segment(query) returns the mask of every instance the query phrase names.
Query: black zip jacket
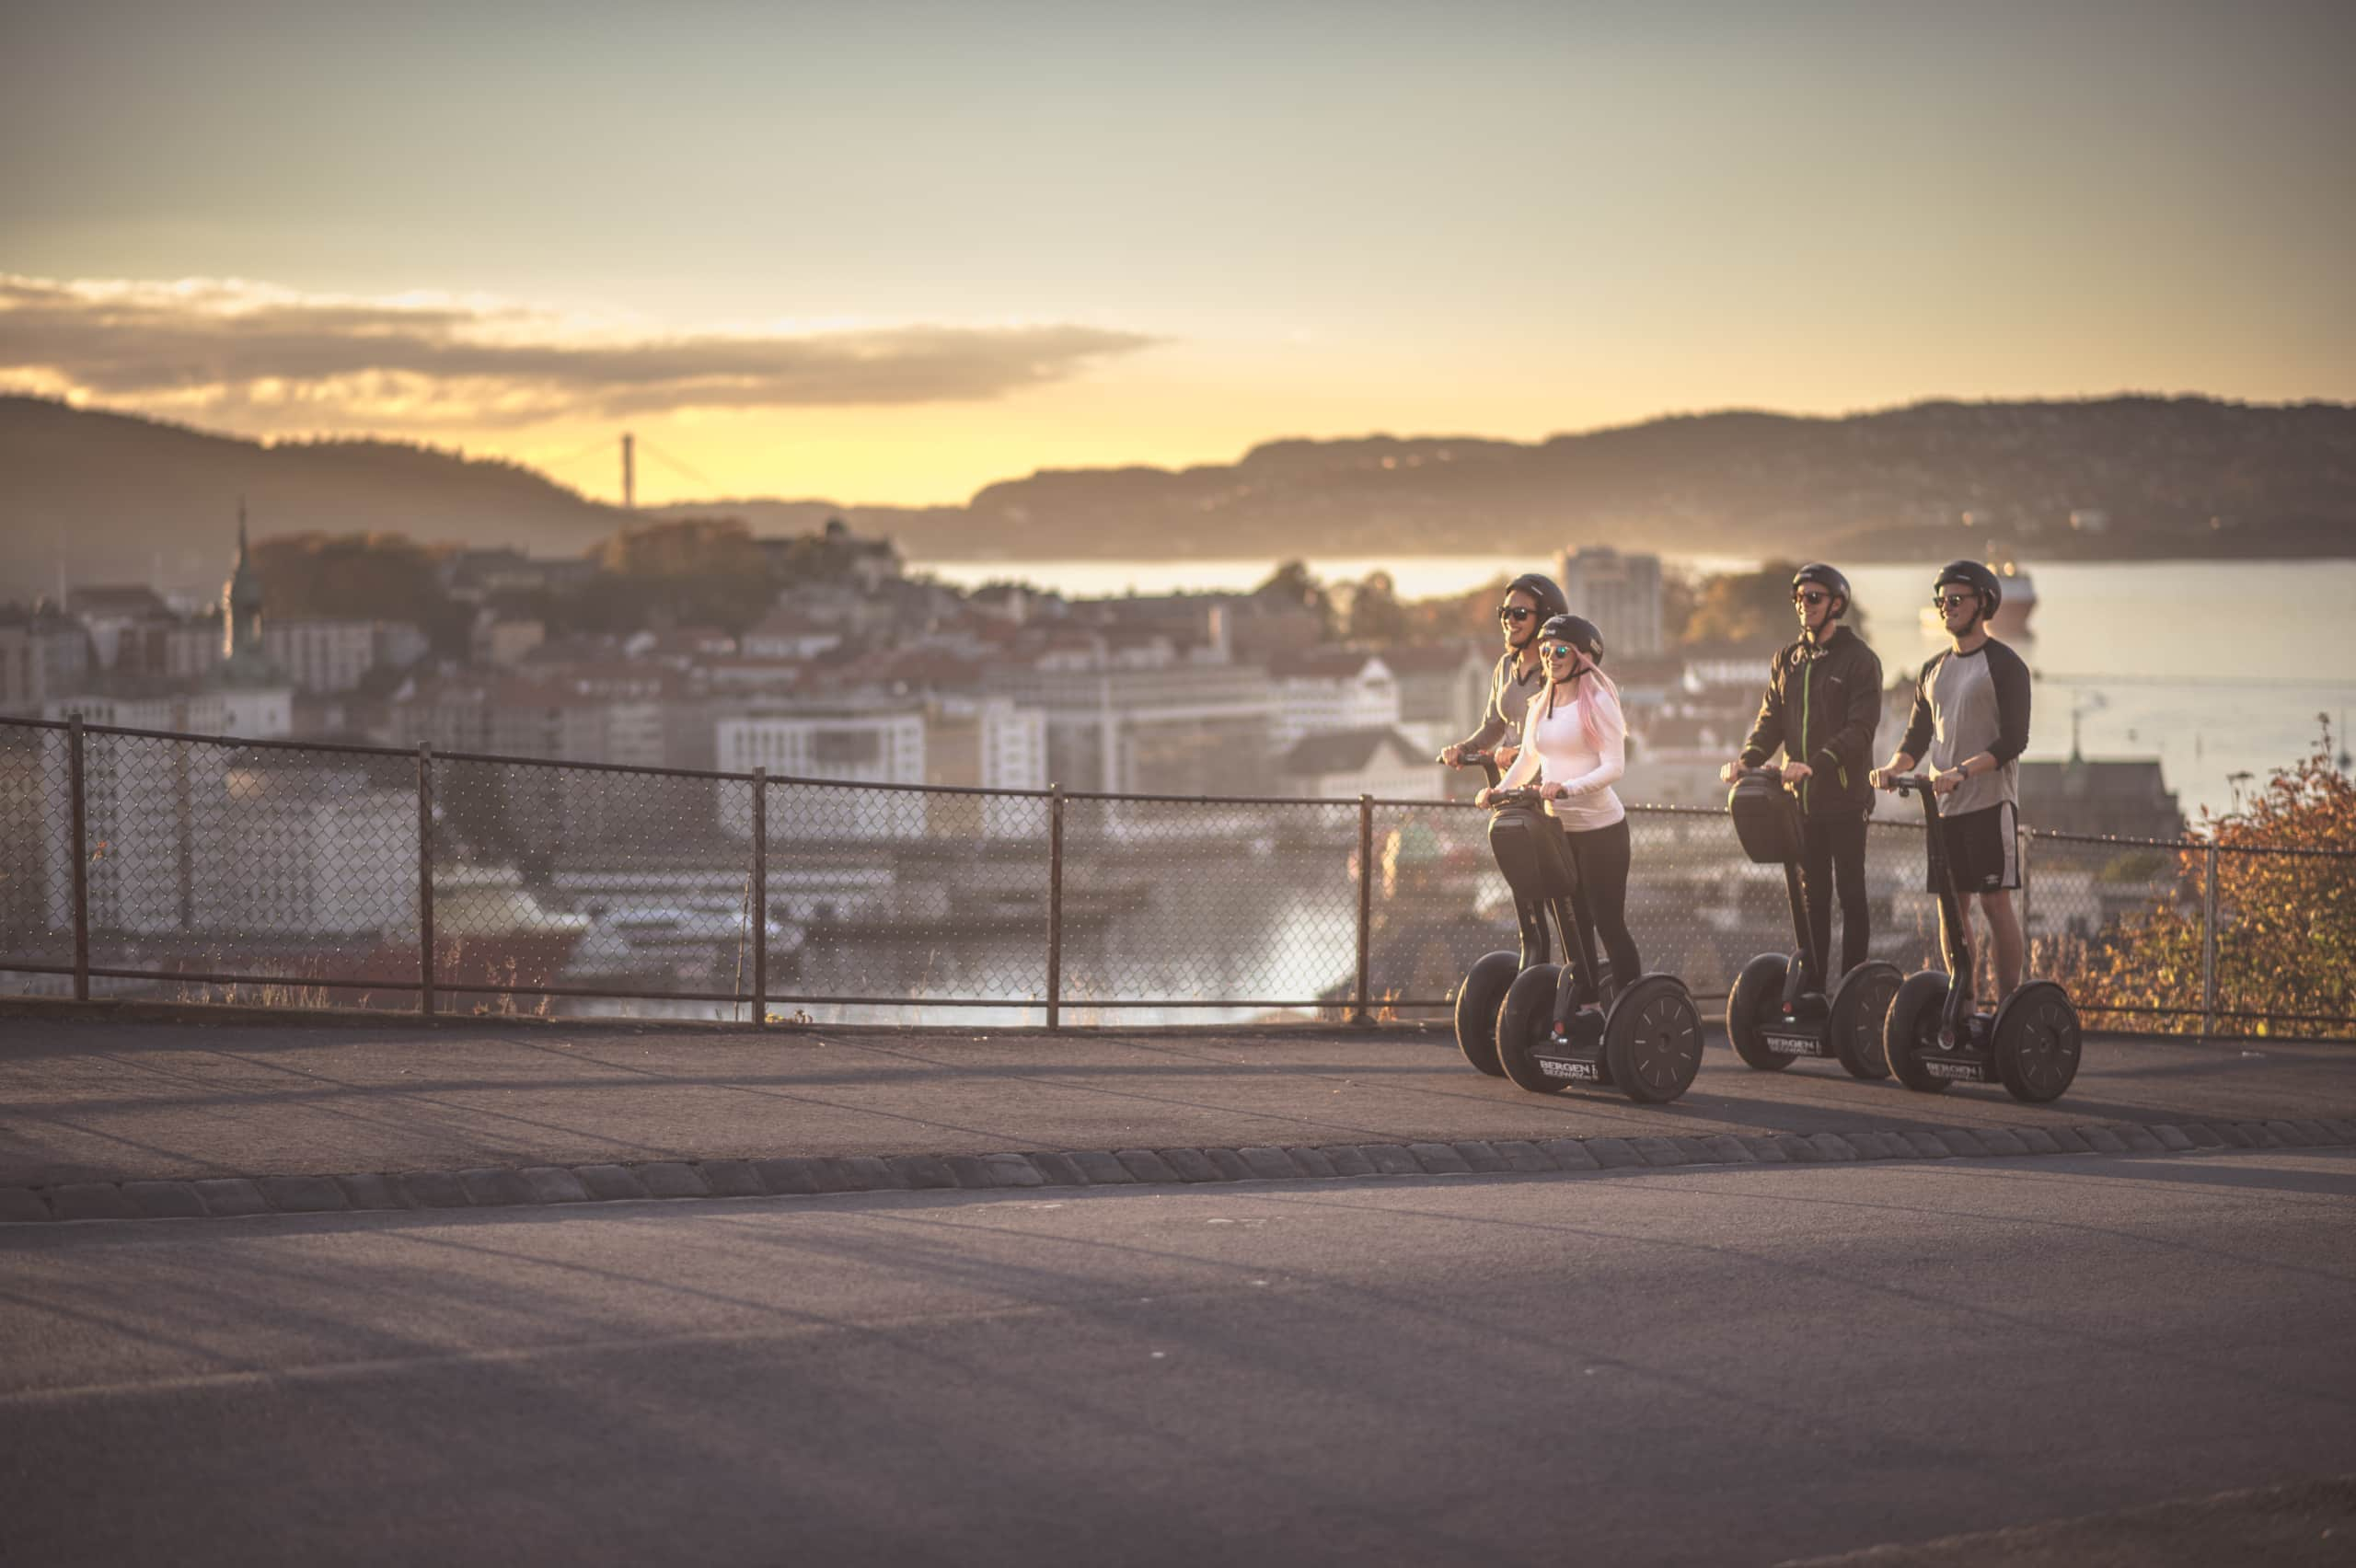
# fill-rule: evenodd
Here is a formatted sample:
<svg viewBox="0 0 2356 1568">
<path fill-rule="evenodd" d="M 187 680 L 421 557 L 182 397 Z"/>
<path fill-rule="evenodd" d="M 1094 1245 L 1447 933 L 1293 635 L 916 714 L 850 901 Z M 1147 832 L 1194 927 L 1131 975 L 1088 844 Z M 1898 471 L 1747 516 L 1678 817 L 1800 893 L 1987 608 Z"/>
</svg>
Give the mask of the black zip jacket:
<svg viewBox="0 0 2356 1568">
<path fill-rule="evenodd" d="M 1838 625 L 1820 647 L 1802 637 L 1775 655 L 1761 710 L 1740 755 L 1745 767 L 1760 767 L 1781 747 L 1791 760 L 1807 763 L 1814 774 L 1799 789 L 1803 810 L 1814 815 L 1854 814 L 1867 811 L 1872 794 L 1867 780 L 1873 742 L 1880 713 L 1882 666 L 1874 651 L 1848 628 Z"/>
</svg>

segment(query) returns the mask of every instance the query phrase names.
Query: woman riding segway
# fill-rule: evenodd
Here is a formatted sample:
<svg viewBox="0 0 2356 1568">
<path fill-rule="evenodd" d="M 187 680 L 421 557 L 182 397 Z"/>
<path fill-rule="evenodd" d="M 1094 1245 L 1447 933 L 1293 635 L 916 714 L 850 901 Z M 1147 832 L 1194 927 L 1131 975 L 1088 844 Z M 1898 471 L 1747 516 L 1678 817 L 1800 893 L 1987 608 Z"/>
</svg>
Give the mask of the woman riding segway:
<svg viewBox="0 0 2356 1568">
<path fill-rule="evenodd" d="M 1643 974 L 1625 913 L 1631 840 L 1624 808 L 1611 787 L 1624 770 L 1626 733 L 1616 688 L 1602 670 L 1603 644 L 1596 627 L 1581 617 L 1562 614 L 1542 627 L 1539 642 L 1549 681 L 1545 697 L 1530 704 L 1523 726 L 1523 747 L 1500 785 L 1475 797 L 1483 804 L 1536 787 L 1546 812 L 1563 831 L 1550 842 L 1540 827 L 1537 854 L 1557 856 L 1555 876 L 1576 917 L 1562 936 L 1573 963 L 1563 972 L 1543 964 L 1525 969 L 1509 986 L 1496 1030 L 1500 1065 L 1518 1086 L 1542 1092 L 1557 1091 L 1571 1081 L 1607 1081 L 1639 1101 L 1662 1102 L 1682 1094 L 1699 1066 L 1699 1015 L 1683 983 L 1669 975 Z M 1589 918 L 1611 959 L 1611 994 L 1606 997 L 1584 925 Z"/>
</svg>

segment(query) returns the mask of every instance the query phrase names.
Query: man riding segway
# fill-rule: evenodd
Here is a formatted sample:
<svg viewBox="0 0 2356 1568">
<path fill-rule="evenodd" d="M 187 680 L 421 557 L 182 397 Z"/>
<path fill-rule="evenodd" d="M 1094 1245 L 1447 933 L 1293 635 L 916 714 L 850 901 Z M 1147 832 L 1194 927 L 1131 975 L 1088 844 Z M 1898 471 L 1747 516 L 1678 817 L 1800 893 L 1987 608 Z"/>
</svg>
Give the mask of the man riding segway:
<svg viewBox="0 0 2356 1568">
<path fill-rule="evenodd" d="M 1883 667 L 1861 636 L 1842 622 L 1854 602 L 1846 576 L 1829 564 L 1813 561 L 1797 569 L 1789 586 L 1801 635 L 1775 656 L 1756 721 L 1738 759 L 1721 769 L 1721 780 L 1738 786 L 1729 806 L 1752 857 L 1784 863 L 1800 943 L 1794 959 L 1764 953 L 1746 965 L 1728 1000 L 1728 1037 L 1744 1063 L 1761 1070 L 1781 1069 L 1797 1055 L 1835 1056 L 1855 1077 L 1885 1076 L 1879 1036 L 1883 1011 L 1899 982 L 1896 969 L 1884 965 L 1855 986 L 1842 983 L 1869 960 L 1870 912 L 1865 875 L 1872 742 L 1879 715 Z M 1831 964 L 1831 915 L 1836 894 L 1842 918 L 1840 963 Z M 1797 817 L 1796 843 L 1777 820 L 1787 813 Z M 1796 806 L 1772 798 L 1777 784 L 1796 799 Z M 1786 758 L 1779 769 L 1768 762 L 1780 750 Z"/>
<path fill-rule="evenodd" d="M 2002 582 L 1979 561 L 1957 560 L 1938 573 L 1933 594 L 1952 647 L 1923 665 L 1907 731 L 1888 763 L 1870 777 L 1874 786 L 1923 796 L 1930 891 L 1940 899 L 1942 947 L 1949 971 L 1918 973 L 1900 986 L 1885 1022 L 1885 1048 L 1890 1070 L 1910 1089 L 1936 1092 L 1955 1081 L 2000 1081 L 2017 1099 L 2035 1101 L 2058 1097 L 2073 1078 L 2080 1052 L 2081 1024 L 2065 993 L 2050 981 L 2022 985 L 2026 943 L 2011 892 L 2021 885 L 2016 835 L 2018 759 L 2028 741 L 2031 698 L 2030 673 L 2015 651 L 1988 635 L 1987 625 L 2002 601 Z M 1994 940 L 2000 1004 L 1992 1015 L 1975 1011 L 1969 915 L 1975 898 L 1985 912 Z M 1912 775 L 1919 758 L 1929 771 Z"/>
</svg>

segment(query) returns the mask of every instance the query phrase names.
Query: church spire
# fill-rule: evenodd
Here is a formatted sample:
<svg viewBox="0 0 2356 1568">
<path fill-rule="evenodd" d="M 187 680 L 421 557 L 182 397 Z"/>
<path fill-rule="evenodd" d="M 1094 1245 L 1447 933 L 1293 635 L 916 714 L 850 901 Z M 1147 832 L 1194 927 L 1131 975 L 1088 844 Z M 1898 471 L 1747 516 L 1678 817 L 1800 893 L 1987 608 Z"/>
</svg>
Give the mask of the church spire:
<svg viewBox="0 0 2356 1568">
<path fill-rule="evenodd" d="M 232 573 L 223 588 L 224 638 L 224 659 L 248 664 L 261 657 L 260 632 L 263 612 L 262 587 L 258 572 L 250 559 L 247 510 L 242 495 L 239 503 L 237 552 Z"/>
</svg>

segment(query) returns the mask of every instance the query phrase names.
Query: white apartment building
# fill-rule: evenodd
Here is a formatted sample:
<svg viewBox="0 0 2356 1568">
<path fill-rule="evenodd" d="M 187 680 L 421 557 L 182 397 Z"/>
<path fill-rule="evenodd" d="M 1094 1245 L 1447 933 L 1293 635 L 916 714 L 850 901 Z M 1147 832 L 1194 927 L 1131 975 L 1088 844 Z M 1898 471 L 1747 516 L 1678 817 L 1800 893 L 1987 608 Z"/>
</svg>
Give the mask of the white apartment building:
<svg viewBox="0 0 2356 1568">
<path fill-rule="evenodd" d="M 85 816 L 90 925 L 97 931 L 149 935 L 216 932 L 241 938 L 344 936 L 406 930 L 415 924 L 418 805 L 412 791 L 373 785 L 364 769 L 280 761 L 283 754 L 256 757 L 230 747 L 95 737 L 85 754 Z M 61 790 L 44 794 L 45 878 L 52 923 L 71 924 L 70 803 Z M 62 773 L 66 738 L 51 732 L 42 741 Z"/>
<path fill-rule="evenodd" d="M 293 730 L 293 690 L 283 686 L 217 686 L 187 691 L 158 691 L 149 695 L 117 695 L 95 693 L 52 698 L 42 705 L 42 717 L 54 721 L 82 718 L 87 723 L 247 739 L 269 739 L 287 736 Z"/>
<path fill-rule="evenodd" d="M 1288 748 L 1304 735 L 1342 731 L 1386 729 L 1398 725 L 1402 719 L 1401 685 L 1389 665 L 1377 654 L 1343 651 L 1318 651 L 1278 657 L 1269 669 L 1276 706 L 1270 743 L 1279 749 Z"/>
<path fill-rule="evenodd" d="M 271 663 L 291 679 L 297 689 L 314 694 L 352 691 L 375 663 L 377 639 L 374 622 L 337 619 L 265 620 L 261 632 L 262 650 Z"/>
<path fill-rule="evenodd" d="M 763 767 L 771 775 L 801 780 L 830 780 L 864 784 L 924 784 L 927 724 L 921 712 L 895 710 L 803 710 L 727 717 L 716 723 L 716 767 L 728 773 Z M 766 801 L 771 839 L 878 839 L 922 837 L 927 831 L 928 798 L 923 793 L 831 788 L 821 782 L 771 787 Z M 725 790 L 720 805 L 721 826 L 733 836 L 751 837 L 749 793 L 740 787 Z"/>
<path fill-rule="evenodd" d="M 1612 657 L 1652 657 L 1665 648 L 1661 559 L 1650 554 L 1623 554 L 1608 547 L 1590 547 L 1558 553 L 1555 576 L 1564 590 L 1569 611 L 1591 621 L 1603 635 L 1607 665 Z"/>
<path fill-rule="evenodd" d="M 1100 657 L 1067 667 L 1044 659 L 1034 664 L 995 664 L 985 675 L 988 689 L 1046 716 L 1049 778 L 1071 789 L 1174 794 L 1245 794 L 1266 770 L 1276 702 L 1266 672 L 1257 665 L 1170 663 L 1133 667 Z"/>
</svg>

